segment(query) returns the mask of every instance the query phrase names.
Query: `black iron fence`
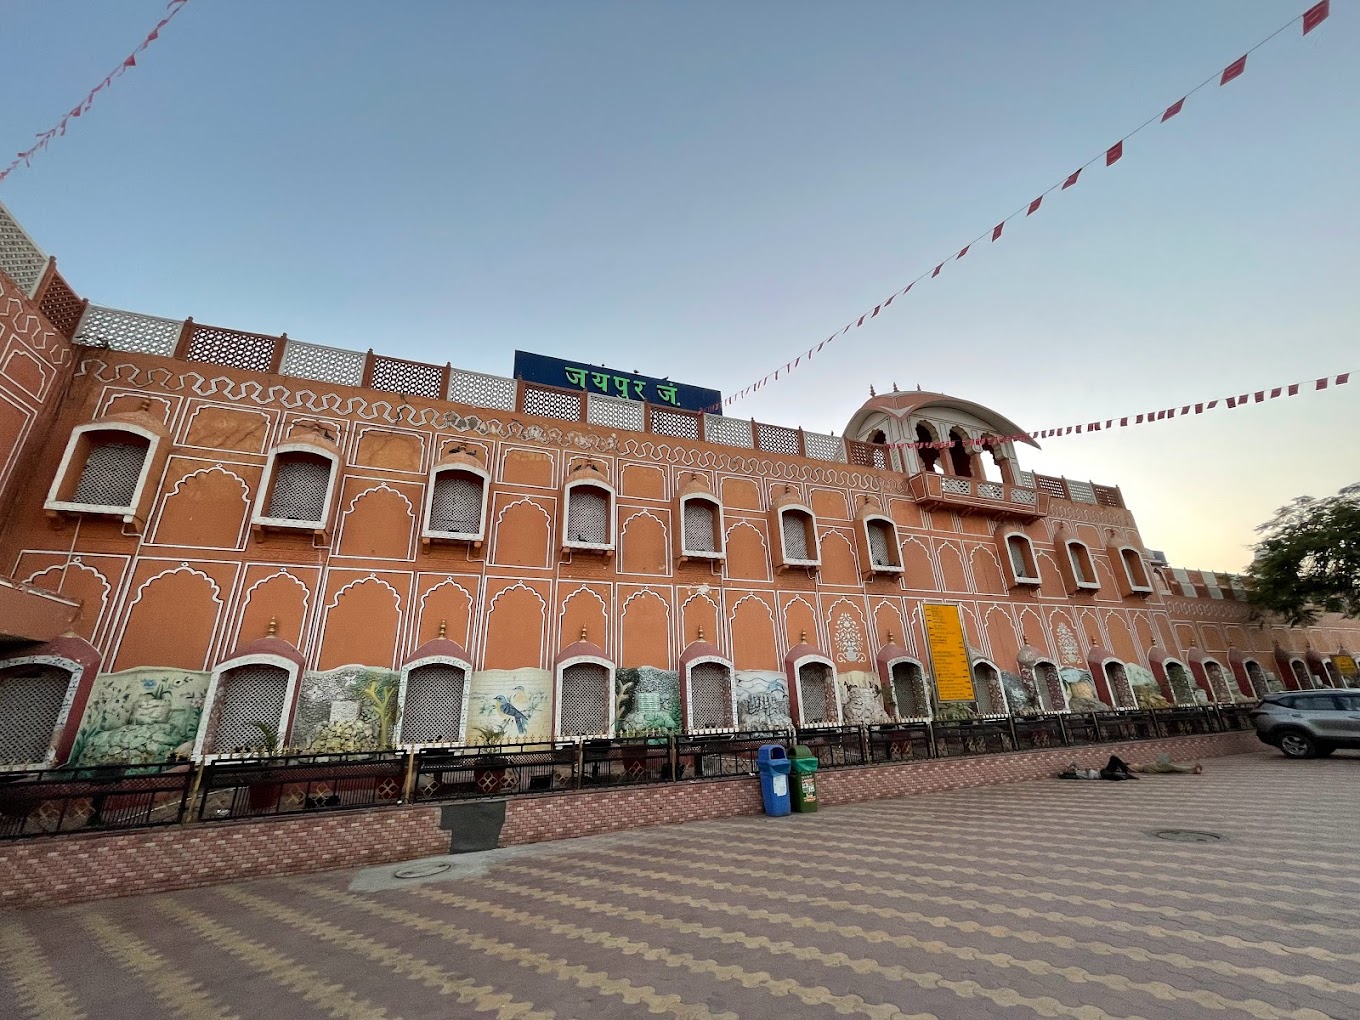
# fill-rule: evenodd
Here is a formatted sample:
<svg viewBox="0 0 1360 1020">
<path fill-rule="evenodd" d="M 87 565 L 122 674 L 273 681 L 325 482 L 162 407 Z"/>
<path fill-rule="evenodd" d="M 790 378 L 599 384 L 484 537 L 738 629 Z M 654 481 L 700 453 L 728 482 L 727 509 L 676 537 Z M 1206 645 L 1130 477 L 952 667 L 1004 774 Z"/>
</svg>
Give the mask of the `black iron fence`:
<svg viewBox="0 0 1360 1020">
<path fill-rule="evenodd" d="M 769 743 L 806 745 L 824 770 L 870 765 L 1250 730 L 1249 706 L 1210 706 L 1155 710 L 1058 714 L 966 720 L 575 741 L 481 747 L 450 747 L 340 755 L 310 755 L 143 766 L 108 766 L 0 773 L 0 839 L 347 810 L 395 805 L 737 777 L 755 775 L 758 748 Z"/>
</svg>

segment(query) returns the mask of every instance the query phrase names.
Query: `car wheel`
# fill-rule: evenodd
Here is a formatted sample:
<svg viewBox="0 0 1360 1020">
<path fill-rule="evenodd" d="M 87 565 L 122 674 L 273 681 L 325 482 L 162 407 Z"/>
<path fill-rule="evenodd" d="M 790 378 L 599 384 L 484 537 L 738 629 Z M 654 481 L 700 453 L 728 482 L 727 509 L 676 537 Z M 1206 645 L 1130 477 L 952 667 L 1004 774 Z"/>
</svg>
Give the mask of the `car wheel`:
<svg viewBox="0 0 1360 1020">
<path fill-rule="evenodd" d="M 1312 737 L 1301 731 L 1291 731 L 1280 735 L 1279 746 L 1285 756 L 1296 759 L 1312 758 L 1318 754 L 1318 746 Z"/>
</svg>

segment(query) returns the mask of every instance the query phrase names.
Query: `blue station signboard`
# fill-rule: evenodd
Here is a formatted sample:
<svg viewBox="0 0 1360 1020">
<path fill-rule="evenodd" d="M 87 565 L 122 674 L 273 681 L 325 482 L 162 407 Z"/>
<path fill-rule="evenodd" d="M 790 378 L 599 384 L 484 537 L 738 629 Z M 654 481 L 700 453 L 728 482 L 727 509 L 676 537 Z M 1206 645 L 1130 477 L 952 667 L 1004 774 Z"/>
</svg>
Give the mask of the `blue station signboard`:
<svg viewBox="0 0 1360 1020">
<path fill-rule="evenodd" d="M 516 350 L 514 362 L 514 376 L 529 382 L 641 401 L 693 411 L 704 411 L 721 414 L 722 396 L 719 390 L 672 382 L 668 380 L 640 375 Z"/>
</svg>

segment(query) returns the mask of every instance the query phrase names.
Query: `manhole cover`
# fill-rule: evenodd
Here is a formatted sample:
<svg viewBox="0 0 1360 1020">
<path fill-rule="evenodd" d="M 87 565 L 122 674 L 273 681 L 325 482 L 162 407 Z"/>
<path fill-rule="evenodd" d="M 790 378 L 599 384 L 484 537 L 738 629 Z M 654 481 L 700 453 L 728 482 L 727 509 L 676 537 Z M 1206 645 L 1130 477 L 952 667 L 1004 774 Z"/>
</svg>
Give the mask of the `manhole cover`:
<svg viewBox="0 0 1360 1020">
<path fill-rule="evenodd" d="M 443 873 L 451 869 L 452 865 L 450 862 L 433 862 L 425 864 L 420 864 L 398 869 L 393 872 L 393 877 L 400 879 L 416 879 L 430 877 Z"/>
<path fill-rule="evenodd" d="M 1219 841 L 1224 837 L 1215 833 L 1204 831 L 1171 829 L 1158 831 L 1152 834 L 1157 838 L 1170 841 L 1197 843 L 1205 843 Z"/>
</svg>

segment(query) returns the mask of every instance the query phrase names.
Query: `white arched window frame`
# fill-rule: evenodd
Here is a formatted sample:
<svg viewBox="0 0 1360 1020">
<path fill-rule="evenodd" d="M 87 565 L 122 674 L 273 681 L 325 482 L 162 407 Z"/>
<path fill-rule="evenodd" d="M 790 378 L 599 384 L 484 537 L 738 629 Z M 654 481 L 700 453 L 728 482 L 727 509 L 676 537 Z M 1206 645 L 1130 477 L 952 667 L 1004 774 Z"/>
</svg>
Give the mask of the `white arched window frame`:
<svg viewBox="0 0 1360 1020">
<path fill-rule="evenodd" d="M 909 656 L 900 656 L 887 660 L 884 664 L 887 674 L 890 694 L 899 719 L 933 719 L 933 706 L 928 685 L 926 683 L 926 672 L 922 662 Z M 895 671 L 900 666 L 915 667 L 920 683 L 920 695 L 924 701 L 925 713 L 915 715 L 904 713 L 902 704 L 898 694 Z"/>
<path fill-rule="evenodd" d="M 1150 594 L 1153 590 L 1150 573 L 1140 551 L 1131 546 L 1123 545 L 1116 548 L 1121 567 L 1127 580 L 1130 592 L 1138 594 Z"/>
<path fill-rule="evenodd" d="M 221 694 L 222 679 L 228 673 L 241 667 L 262 666 L 281 668 L 288 673 L 288 684 L 275 731 L 279 748 L 286 745 L 295 700 L 299 683 L 300 667 L 298 663 L 283 656 L 268 654 L 251 654 L 224 661 L 213 670 L 200 716 L 192 756 L 195 760 L 212 760 L 226 755 L 225 751 L 205 754 L 204 747 L 213 713 Z"/>
<path fill-rule="evenodd" d="M 793 660 L 792 665 L 793 682 L 796 688 L 797 700 L 797 726 L 817 725 L 842 725 L 842 713 L 837 683 L 837 675 L 834 662 L 825 656 L 814 654 L 806 654 Z M 808 722 L 805 718 L 805 704 L 802 674 L 803 668 L 809 665 L 821 665 L 826 667 L 828 676 L 826 695 L 829 710 L 828 715 L 832 717 L 820 722 Z"/>
<path fill-rule="evenodd" d="M 725 533 L 722 504 L 716 497 L 702 493 L 693 493 L 679 497 L 679 508 L 682 556 L 689 559 L 720 560 L 725 559 Z M 710 509 L 712 516 L 713 535 L 710 544 L 715 548 L 703 549 L 693 543 L 689 525 L 690 516 L 687 512 L 693 506 L 697 509 L 700 505 Z"/>
<path fill-rule="evenodd" d="M 124 523 L 132 523 L 147 491 L 150 473 L 156 460 L 162 437 L 150 429 L 131 423 L 92 422 L 73 429 L 44 505 L 45 510 L 120 516 Z M 120 434 L 126 437 L 136 437 L 135 446 L 147 445 L 127 505 L 118 505 L 84 502 L 74 498 L 91 455 L 100 447 L 116 445 Z"/>
<path fill-rule="evenodd" d="M 995 701 L 994 695 L 999 692 L 1000 696 L 1000 705 L 991 705 L 991 711 L 986 713 L 979 712 L 980 715 L 1008 715 L 1010 711 L 1007 694 L 999 667 L 989 659 L 980 657 L 973 660 L 971 670 L 974 683 L 974 702 L 980 702 L 978 695 L 978 685 L 985 681 L 979 675 L 979 667 L 989 668 L 994 674 L 996 681 L 995 690 L 989 682 L 987 688 L 988 702 Z"/>
<path fill-rule="evenodd" d="M 1254 697 L 1261 698 L 1270 692 L 1266 671 L 1259 661 L 1249 656 L 1242 659 L 1242 672 L 1246 676 L 1248 685 L 1251 689 Z"/>
<path fill-rule="evenodd" d="M 859 524 L 868 552 L 868 567 L 876 574 L 902 575 L 903 571 L 902 558 L 899 535 L 895 521 L 889 515 L 878 513 L 869 513 L 862 517 Z M 886 554 L 888 562 L 878 563 L 880 554 Z M 875 543 L 875 531 L 879 537 L 879 542 Z M 877 549 L 876 544 L 886 548 Z"/>
<path fill-rule="evenodd" d="M 1295 680 L 1303 690 L 1315 689 L 1317 685 L 1306 663 L 1301 657 L 1291 656 L 1288 661 Z"/>
<path fill-rule="evenodd" d="M 1014 586 L 1037 586 L 1041 584 L 1037 555 L 1030 537 L 1022 532 L 1013 531 L 1005 533 L 1004 540 L 1006 556 L 1006 565 Z"/>
<path fill-rule="evenodd" d="M 737 692 L 736 687 L 736 671 L 732 662 L 720 656 L 707 655 L 697 657 L 684 664 L 685 718 L 690 733 L 736 729 L 737 724 L 736 713 Z M 704 665 L 717 666 L 726 671 L 728 687 L 727 695 L 728 725 L 724 727 L 712 728 L 698 728 L 691 725 L 694 718 L 693 689 L 693 672 L 696 668 Z"/>
<path fill-rule="evenodd" d="M 1063 682 L 1060 668 L 1057 663 L 1050 659 L 1037 659 L 1033 666 L 1034 683 L 1042 705 L 1046 711 L 1070 712 L 1070 705 L 1067 684 Z M 1049 685 L 1047 670 L 1052 670 L 1051 676 L 1056 683 Z M 1054 696 L 1055 689 L 1057 693 L 1056 704 Z"/>
<path fill-rule="evenodd" d="M 422 530 L 422 538 L 434 540 L 484 542 L 486 535 L 486 525 L 490 491 L 490 474 L 483 469 L 462 463 L 438 466 L 432 470 L 429 477 L 425 500 L 424 524 Z M 480 497 L 477 503 L 477 518 L 475 528 L 460 530 L 446 530 L 436 526 L 435 515 L 436 494 L 443 499 L 450 498 L 459 499 L 464 495 L 455 490 L 446 494 L 443 490 L 446 486 L 457 486 L 459 475 L 477 479 L 480 486 Z"/>
<path fill-rule="evenodd" d="M 811 508 L 801 504 L 791 503 L 778 507 L 777 514 L 779 547 L 781 552 L 781 565 L 791 567 L 820 567 L 820 539 L 818 531 L 816 517 Z M 803 530 L 805 545 L 802 557 L 792 555 L 786 540 L 786 527 L 792 527 L 792 521 L 786 520 L 791 512 Z M 794 552 L 800 552 L 795 546 Z"/>
<path fill-rule="evenodd" d="M 612 486 L 598 479 L 588 478 L 570 482 L 565 486 L 562 519 L 562 548 L 612 553 L 615 549 L 617 539 L 616 502 L 616 493 Z M 572 517 L 572 503 L 578 490 L 597 490 L 604 498 L 604 535 L 606 540 L 602 542 L 574 538 L 571 533 Z"/>
<path fill-rule="evenodd" d="M 606 658 L 594 656 L 574 656 L 558 663 L 555 670 L 554 725 L 554 734 L 565 739 L 572 739 L 584 737 L 612 737 L 615 726 L 616 698 L 616 665 Z M 563 734 L 562 727 L 563 693 L 563 681 L 566 670 L 573 666 L 584 664 L 596 665 L 605 669 L 606 675 L 604 694 L 604 706 L 606 723 L 602 732 L 587 734 Z"/>
<path fill-rule="evenodd" d="M 263 527 L 302 529 L 312 531 L 324 531 L 329 525 L 340 473 L 339 457 L 332 451 L 313 444 L 302 442 L 280 444 L 271 450 L 261 479 L 252 517 L 252 527 Z M 321 457 L 330 463 L 330 469 L 323 499 L 321 519 L 313 521 L 271 517 L 268 512 L 274 489 L 277 465 L 280 457 L 291 454 L 301 454 Z"/>
<path fill-rule="evenodd" d="M 0 674 L 11 669 L 26 666 L 45 666 L 66 672 L 69 676 L 61 702 L 48 735 L 45 753 L 40 758 L 29 762 L 0 763 L 0 772 L 25 770 L 37 767 L 50 768 L 56 764 L 57 748 L 68 721 L 85 669 L 81 663 L 61 656 L 38 655 L 19 657 L 0 661 Z M 0 675 L 0 685 L 7 681 Z"/>
<path fill-rule="evenodd" d="M 1193 672 L 1185 662 L 1175 658 L 1168 657 L 1162 660 L 1162 668 L 1166 678 L 1166 682 L 1171 691 L 1173 705 L 1192 705 L 1199 704 L 1198 698 L 1194 696 L 1196 691 L 1202 691 Z M 1185 701 L 1172 680 L 1172 667 L 1179 667 L 1183 672 L 1191 697 L 1190 701 Z"/>
<path fill-rule="evenodd" d="M 1099 665 L 1102 680 L 1104 680 L 1115 708 L 1137 708 L 1138 704 L 1132 683 L 1128 676 L 1126 663 L 1115 657 L 1111 656 L 1100 660 Z M 1115 667 L 1114 675 L 1111 675 L 1110 665 Z"/>
<path fill-rule="evenodd" d="M 1082 541 L 1069 538 L 1064 545 L 1075 585 L 1078 589 L 1093 591 L 1099 589 L 1100 585 L 1096 571 L 1094 559 L 1089 547 Z"/>
<path fill-rule="evenodd" d="M 447 737 L 446 743 L 463 744 L 466 740 L 470 685 L 472 674 L 472 663 L 453 656 L 434 655 L 413 660 L 403 665 L 399 675 L 397 720 L 393 728 L 393 745 L 401 745 L 403 741 L 402 729 L 405 717 L 411 673 L 423 667 L 436 666 L 445 666 L 461 670 L 463 674 L 463 687 L 456 731 Z M 406 746 L 414 746 L 413 742 L 406 740 Z"/>
</svg>

